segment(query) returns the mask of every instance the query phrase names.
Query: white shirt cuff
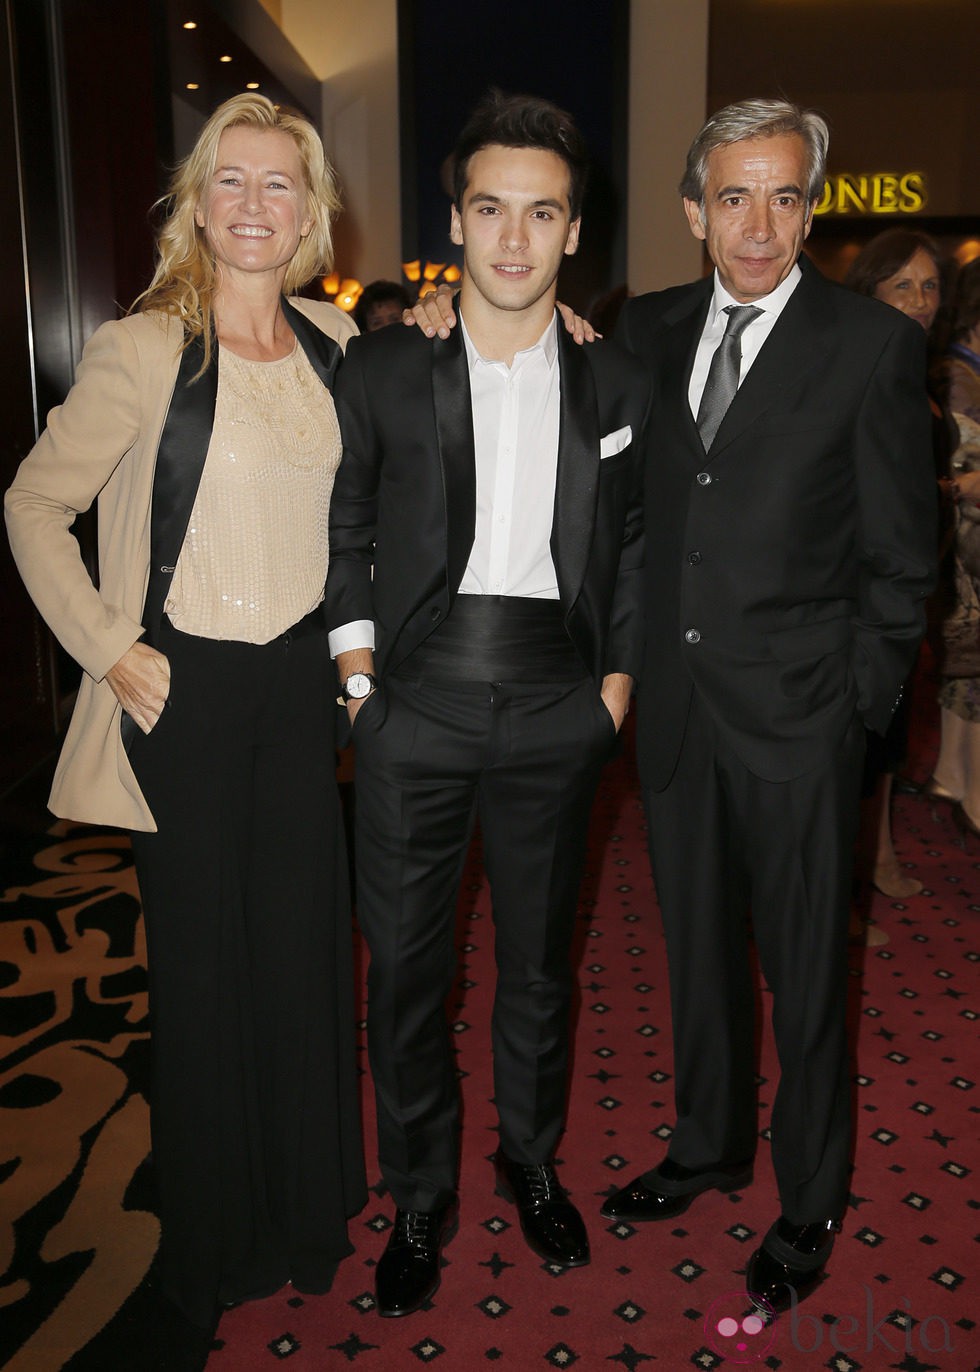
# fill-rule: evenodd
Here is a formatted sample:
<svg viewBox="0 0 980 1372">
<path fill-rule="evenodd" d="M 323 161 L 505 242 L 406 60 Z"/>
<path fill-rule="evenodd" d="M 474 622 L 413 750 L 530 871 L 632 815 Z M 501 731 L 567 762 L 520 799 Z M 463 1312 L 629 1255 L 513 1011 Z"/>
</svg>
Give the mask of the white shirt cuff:
<svg viewBox="0 0 980 1372">
<path fill-rule="evenodd" d="M 374 621 L 364 620 L 349 622 L 329 632 L 328 637 L 330 656 L 335 659 L 340 653 L 366 648 L 373 651 L 375 646 Z"/>
</svg>

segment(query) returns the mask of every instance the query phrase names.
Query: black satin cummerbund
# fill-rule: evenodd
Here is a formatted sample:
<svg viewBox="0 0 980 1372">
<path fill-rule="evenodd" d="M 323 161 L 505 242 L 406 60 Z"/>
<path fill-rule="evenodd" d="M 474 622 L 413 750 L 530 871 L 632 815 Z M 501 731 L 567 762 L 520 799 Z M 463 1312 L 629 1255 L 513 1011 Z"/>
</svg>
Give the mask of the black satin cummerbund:
<svg viewBox="0 0 980 1372">
<path fill-rule="evenodd" d="M 418 680 L 434 680 L 542 683 L 579 681 L 588 675 L 584 662 L 564 627 L 562 606 L 558 600 L 462 594 L 457 596 L 448 616 L 398 668 L 397 675 Z"/>
</svg>

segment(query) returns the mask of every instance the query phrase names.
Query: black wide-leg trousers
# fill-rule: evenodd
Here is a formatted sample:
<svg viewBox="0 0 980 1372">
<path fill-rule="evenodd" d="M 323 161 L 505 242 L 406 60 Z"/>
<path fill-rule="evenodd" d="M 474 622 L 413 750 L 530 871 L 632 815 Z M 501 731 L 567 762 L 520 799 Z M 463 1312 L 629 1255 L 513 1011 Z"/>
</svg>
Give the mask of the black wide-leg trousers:
<svg viewBox="0 0 980 1372">
<path fill-rule="evenodd" d="M 352 949 L 345 848 L 335 782 L 334 673 L 323 632 L 292 640 L 287 634 L 264 646 L 201 639 L 168 629 L 158 645 L 172 663 L 170 702 L 150 736 L 138 735 L 130 754 L 159 831 L 132 835 L 147 932 L 151 1029 L 151 1133 L 161 1224 L 159 1264 L 163 1289 L 195 1323 L 208 1325 L 217 1303 L 277 1288 L 289 1280 L 311 1292 L 328 1288 L 335 1263 L 350 1251 L 345 1222 L 365 1198 L 355 1072 Z"/>
<path fill-rule="evenodd" d="M 493 907 L 497 980 L 492 1023 L 495 1095 L 503 1149 L 513 1160 L 534 1165 L 550 1160 L 564 1120 L 571 984 L 569 953 L 591 807 L 598 775 L 615 739 L 613 723 L 592 680 L 555 686 L 414 682 L 391 676 L 360 709 L 352 731 L 356 754 L 358 919 L 370 951 L 368 1041 L 376 1095 L 381 1171 L 398 1207 L 429 1212 L 455 1194 L 458 1168 L 458 1091 L 445 1004 L 455 973 L 454 930 L 458 887 L 475 818 L 478 814 Z"/>
<path fill-rule="evenodd" d="M 783 1213 L 795 1224 L 840 1217 L 846 1206 L 850 1144 L 849 1068 L 846 1031 L 847 935 L 864 732 L 855 720 L 840 746 L 811 771 L 785 782 L 768 782 L 752 774 L 729 746 L 695 692 L 677 770 L 665 790 L 644 789 L 653 869 L 667 942 L 672 1011 L 677 1122 L 669 1147 L 670 1158 L 691 1169 L 753 1158 L 757 1135 L 754 1045 L 755 996 L 749 953 L 748 910 L 761 968 L 772 995 L 772 1020 L 781 1073 L 772 1111 L 772 1153 Z"/>
</svg>

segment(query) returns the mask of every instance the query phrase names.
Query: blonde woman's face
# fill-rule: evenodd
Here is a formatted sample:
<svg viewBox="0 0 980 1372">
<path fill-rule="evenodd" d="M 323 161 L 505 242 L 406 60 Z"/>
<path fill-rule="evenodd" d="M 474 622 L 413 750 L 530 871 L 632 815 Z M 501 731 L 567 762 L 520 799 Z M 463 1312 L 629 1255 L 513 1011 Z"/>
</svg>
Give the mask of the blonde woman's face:
<svg viewBox="0 0 980 1372">
<path fill-rule="evenodd" d="M 270 273 L 281 281 L 302 240 L 313 226 L 307 212 L 307 188 L 295 140 L 282 131 L 237 126 L 226 130 L 220 137 L 215 171 L 194 215 L 197 225 L 203 229 L 218 265 L 219 277 L 226 272 L 248 275 Z"/>
</svg>

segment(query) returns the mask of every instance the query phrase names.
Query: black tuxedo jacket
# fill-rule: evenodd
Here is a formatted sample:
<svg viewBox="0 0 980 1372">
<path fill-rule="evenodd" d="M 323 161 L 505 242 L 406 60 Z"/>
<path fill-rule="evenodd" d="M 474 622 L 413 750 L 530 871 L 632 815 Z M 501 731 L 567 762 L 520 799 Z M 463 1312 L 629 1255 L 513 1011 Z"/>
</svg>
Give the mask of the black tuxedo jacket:
<svg viewBox="0 0 980 1372">
<path fill-rule="evenodd" d="M 801 775 L 839 745 L 855 713 L 878 732 L 887 728 L 924 628 L 924 601 L 934 580 L 936 496 L 931 454 L 923 332 L 898 311 L 830 283 L 804 258 L 802 278 L 748 373 L 706 455 L 688 404 L 688 383 L 714 286 L 712 278 L 626 302 L 617 336 L 646 366 L 654 381 L 646 470 L 645 658 L 639 704 L 639 752 L 644 783 L 659 790 L 669 782 L 679 751 L 694 688 L 744 763 L 757 775 L 775 781 Z"/>
<path fill-rule="evenodd" d="M 421 330 L 395 326 L 350 341 L 334 392 L 345 447 L 331 501 L 330 558 L 326 600 L 328 628 L 357 620 L 374 620 L 376 637 L 375 662 L 379 676 L 394 669 L 444 620 L 454 601 L 473 544 L 476 506 L 475 457 L 468 366 L 460 328 L 447 340 L 428 340 Z M 567 629 L 595 680 L 613 671 L 638 675 L 642 652 L 642 436 L 650 385 L 638 363 L 613 344 L 573 345 L 559 323 L 560 429 L 555 505 L 551 545 Z M 600 460 L 600 438 L 630 426 L 633 442 Z"/>
</svg>

